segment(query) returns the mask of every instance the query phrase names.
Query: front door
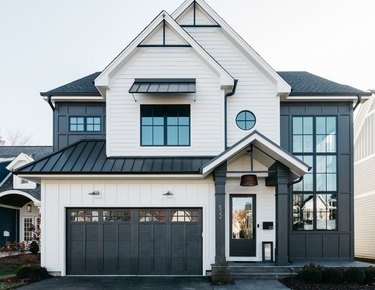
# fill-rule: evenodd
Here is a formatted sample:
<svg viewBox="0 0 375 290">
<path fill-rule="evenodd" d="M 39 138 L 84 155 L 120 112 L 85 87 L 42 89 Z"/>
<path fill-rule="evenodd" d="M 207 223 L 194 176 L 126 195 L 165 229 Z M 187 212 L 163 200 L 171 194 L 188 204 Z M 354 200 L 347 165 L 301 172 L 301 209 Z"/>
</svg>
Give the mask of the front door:
<svg viewBox="0 0 375 290">
<path fill-rule="evenodd" d="M 256 215 L 256 206 L 255 195 L 230 195 L 230 256 L 245 257 L 256 257 L 256 223 L 255 219 Z"/>
</svg>

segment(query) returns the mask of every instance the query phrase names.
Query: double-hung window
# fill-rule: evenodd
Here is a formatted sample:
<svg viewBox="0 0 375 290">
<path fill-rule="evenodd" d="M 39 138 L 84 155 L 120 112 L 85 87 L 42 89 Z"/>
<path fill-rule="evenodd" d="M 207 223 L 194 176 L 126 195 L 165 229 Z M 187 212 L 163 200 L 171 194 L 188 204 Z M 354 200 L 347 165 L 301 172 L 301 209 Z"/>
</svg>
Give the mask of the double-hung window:
<svg viewBox="0 0 375 290">
<path fill-rule="evenodd" d="M 69 128 L 70 132 L 101 132 L 101 117 L 97 116 L 83 117 L 78 116 L 80 117 L 70 117 L 69 120 Z"/>
<path fill-rule="evenodd" d="M 337 230 L 337 118 L 334 116 L 294 116 L 292 123 L 292 150 L 294 155 L 312 167 L 311 171 L 305 175 L 302 182 L 298 183 L 293 186 L 293 230 Z"/>
<path fill-rule="evenodd" d="M 190 105 L 141 105 L 141 146 L 190 146 Z"/>
</svg>

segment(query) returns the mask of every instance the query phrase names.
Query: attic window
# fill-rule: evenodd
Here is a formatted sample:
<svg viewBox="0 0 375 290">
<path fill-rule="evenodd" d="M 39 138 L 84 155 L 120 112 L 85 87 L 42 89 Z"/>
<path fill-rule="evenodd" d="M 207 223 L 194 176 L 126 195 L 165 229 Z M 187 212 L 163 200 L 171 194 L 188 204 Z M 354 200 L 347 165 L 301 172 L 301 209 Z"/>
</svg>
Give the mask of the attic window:
<svg viewBox="0 0 375 290">
<path fill-rule="evenodd" d="M 129 90 L 129 93 L 136 93 L 155 94 L 178 93 L 196 93 L 196 79 L 174 79 L 135 79 L 133 84 Z"/>
</svg>

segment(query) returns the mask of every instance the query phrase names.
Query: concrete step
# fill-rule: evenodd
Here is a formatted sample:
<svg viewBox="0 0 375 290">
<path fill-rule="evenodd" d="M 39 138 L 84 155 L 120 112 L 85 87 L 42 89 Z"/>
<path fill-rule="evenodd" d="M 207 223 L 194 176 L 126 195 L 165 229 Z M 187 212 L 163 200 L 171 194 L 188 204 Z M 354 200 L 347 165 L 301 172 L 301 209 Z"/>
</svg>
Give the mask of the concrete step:
<svg viewBox="0 0 375 290">
<path fill-rule="evenodd" d="M 263 265 L 261 264 L 254 265 L 250 264 L 242 264 L 232 263 L 228 265 L 233 279 L 242 279 L 240 278 L 247 279 L 279 279 L 298 275 L 296 269 L 286 266 Z"/>
</svg>

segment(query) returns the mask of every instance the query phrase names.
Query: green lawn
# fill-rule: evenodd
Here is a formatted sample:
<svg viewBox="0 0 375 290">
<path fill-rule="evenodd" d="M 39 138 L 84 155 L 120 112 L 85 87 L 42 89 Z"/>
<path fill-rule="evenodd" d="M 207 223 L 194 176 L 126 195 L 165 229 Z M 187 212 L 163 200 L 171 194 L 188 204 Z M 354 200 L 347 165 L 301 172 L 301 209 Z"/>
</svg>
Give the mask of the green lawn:
<svg viewBox="0 0 375 290">
<path fill-rule="evenodd" d="M 21 266 L 19 265 L 8 265 L 0 264 L 0 289 L 3 290 L 14 289 L 21 286 L 25 284 L 25 283 L 21 282 L 7 283 L 3 282 L 2 283 L 3 279 L 9 278 L 12 278 L 16 276 L 17 269 Z"/>
</svg>

